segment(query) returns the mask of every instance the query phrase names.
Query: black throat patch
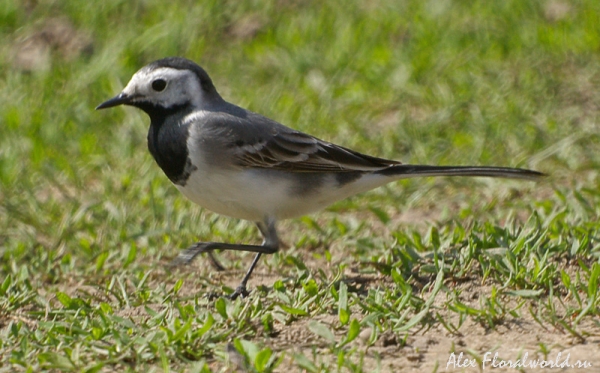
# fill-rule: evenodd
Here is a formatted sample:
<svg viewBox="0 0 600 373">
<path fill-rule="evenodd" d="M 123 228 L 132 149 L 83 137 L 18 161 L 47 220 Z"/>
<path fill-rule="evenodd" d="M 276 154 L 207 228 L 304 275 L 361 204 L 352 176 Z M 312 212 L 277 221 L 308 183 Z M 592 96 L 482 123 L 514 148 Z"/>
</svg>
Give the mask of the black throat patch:
<svg viewBox="0 0 600 373">
<path fill-rule="evenodd" d="M 190 175 L 196 168 L 192 165 L 187 148 L 187 141 L 189 134 L 189 129 L 190 123 L 182 124 L 183 118 L 192 111 L 190 105 L 185 105 L 180 107 L 165 109 L 155 107 L 142 109 L 150 115 L 151 123 L 148 134 L 148 148 L 153 157 L 169 179 L 175 184 L 185 186 Z"/>
</svg>

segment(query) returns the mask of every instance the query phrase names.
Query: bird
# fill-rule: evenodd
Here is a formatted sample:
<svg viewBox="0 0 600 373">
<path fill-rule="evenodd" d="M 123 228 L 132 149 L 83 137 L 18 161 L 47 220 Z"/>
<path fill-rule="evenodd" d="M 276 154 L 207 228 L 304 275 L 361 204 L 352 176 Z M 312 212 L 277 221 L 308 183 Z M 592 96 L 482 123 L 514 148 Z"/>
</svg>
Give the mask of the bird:
<svg viewBox="0 0 600 373">
<path fill-rule="evenodd" d="M 97 106 L 97 110 L 123 105 L 132 106 L 145 112 L 151 118 L 147 139 L 149 151 L 166 176 L 185 197 L 204 208 L 222 215 L 254 222 L 263 236 L 262 245 L 209 242 L 197 242 L 180 253 L 171 265 L 190 264 L 200 253 L 207 253 L 215 269 L 224 269 L 212 254 L 213 250 L 229 250 L 251 252 L 256 254 L 238 287 L 228 296 L 233 299 L 248 296 L 247 283 L 262 255 L 276 253 L 281 246 L 276 227 L 277 221 L 298 217 L 319 211 L 335 202 L 400 179 L 433 176 L 460 176 L 510 178 L 537 181 L 546 174 L 533 170 L 507 167 L 414 165 L 368 155 L 318 138 L 283 125 L 276 121 L 226 101 L 218 92 L 207 72 L 195 62 L 182 57 L 168 57 L 154 61 L 138 70 L 120 93 Z"/>
</svg>

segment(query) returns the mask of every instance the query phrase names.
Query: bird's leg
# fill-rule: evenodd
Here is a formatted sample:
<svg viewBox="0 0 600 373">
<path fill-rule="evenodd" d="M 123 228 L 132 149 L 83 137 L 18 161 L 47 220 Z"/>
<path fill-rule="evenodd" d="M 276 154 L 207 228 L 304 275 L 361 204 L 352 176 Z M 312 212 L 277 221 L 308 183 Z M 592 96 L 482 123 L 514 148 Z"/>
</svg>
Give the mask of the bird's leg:
<svg viewBox="0 0 600 373">
<path fill-rule="evenodd" d="M 212 256 L 211 252 L 216 249 L 253 252 L 257 253 L 249 269 L 240 284 L 230 296 L 231 299 L 234 299 L 241 295 L 245 296 L 249 294 L 246 288 L 247 282 L 260 258 L 261 254 L 271 254 L 277 252 L 279 247 L 279 241 L 276 230 L 274 221 L 266 218 L 265 222 L 258 222 L 257 225 L 264 237 L 263 245 L 255 245 L 235 244 L 211 242 L 199 242 L 181 252 L 169 265 L 174 266 L 189 264 L 201 253 L 207 252 L 212 262 L 213 266 L 223 268 L 221 264 Z"/>
<path fill-rule="evenodd" d="M 229 295 L 229 298 L 233 300 L 239 296 L 246 297 L 249 293 L 246 286 L 247 282 L 250 277 L 262 254 L 261 253 L 257 253 L 252 262 L 250 267 L 241 281 L 240 285 L 238 285 L 233 293 Z"/>
<path fill-rule="evenodd" d="M 278 236 L 276 230 L 274 221 L 268 220 L 264 222 L 258 222 L 257 225 L 264 238 L 262 245 L 264 247 L 268 247 L 274 249 L 273 253 L 277 251 L 279 247 L 279 241 Z M 236 289 L 230 296 L 230 299 L 234 299 L 241 295 L 245 297 L 248 293 L 246 286 L 249 279 L 262 254 L 261 252 L 258 252 L 251 264 L 251 265 L 246 274 L 243 278 L 240 284 Z"/>
</svg>

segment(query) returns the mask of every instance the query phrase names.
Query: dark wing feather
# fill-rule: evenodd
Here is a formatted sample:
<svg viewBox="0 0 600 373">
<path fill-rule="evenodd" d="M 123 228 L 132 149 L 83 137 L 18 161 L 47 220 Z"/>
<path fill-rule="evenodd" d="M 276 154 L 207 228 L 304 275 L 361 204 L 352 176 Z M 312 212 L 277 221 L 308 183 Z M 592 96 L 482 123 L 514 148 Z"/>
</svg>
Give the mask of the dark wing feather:
<svg viewBox="0 0 600 373">
<path fill-rule="evenodd" d="M 401 164 L 398 162 L 365 155 L 352 150 L 323 141 L 309 135 L 283 127 L 285 128 L 280 128 L 267 139 L 238 147 L 235 153 L 237 162 L 240 166 L 259 168 L 265 168 L 301 172 L 345 172 L 381 170 L 392 165 Z"/>
</svg>

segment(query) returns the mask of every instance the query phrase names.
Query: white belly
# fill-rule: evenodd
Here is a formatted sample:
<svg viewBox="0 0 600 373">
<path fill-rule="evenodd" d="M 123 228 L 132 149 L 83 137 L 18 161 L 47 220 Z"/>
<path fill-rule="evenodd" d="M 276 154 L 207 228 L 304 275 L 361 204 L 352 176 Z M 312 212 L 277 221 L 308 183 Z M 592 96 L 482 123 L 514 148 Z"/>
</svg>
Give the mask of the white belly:
<svg viewBox="0 0 600 373">
<path fill-rule="evenodd" d="M 214 212 L 236 218 L 254 221 L 262 221 L 268 217 L 278 220 L 297 217 L 318 211 L 337 201 L 384 184 L 393 179 L 378 175 L 365 175 L 360 179 L 339 188 L 333 176 L 328 177 L 313 189 L 308 184 L 302 193 L 294 192 L 297 188 L 296 180 L 287 178 L 284 172 L 269 170 L 248 169 L 244 170 L 228 170 L 208 173 L 197 170 L 191 174 L 185 186 L 176 187 L 188 198 L 195 203 Z"/>
</svg>

